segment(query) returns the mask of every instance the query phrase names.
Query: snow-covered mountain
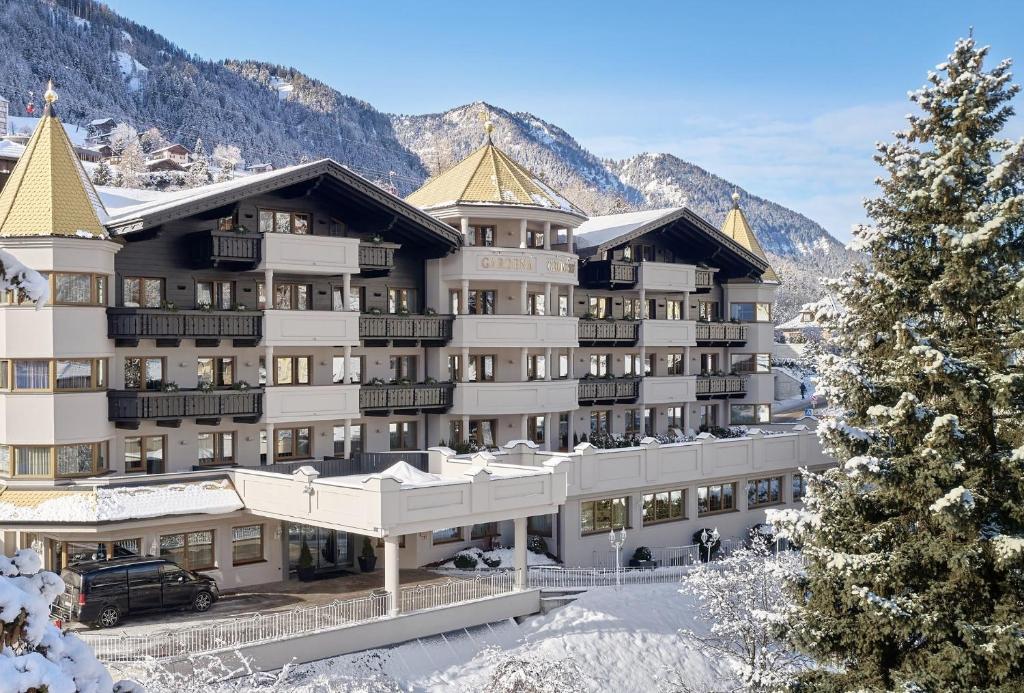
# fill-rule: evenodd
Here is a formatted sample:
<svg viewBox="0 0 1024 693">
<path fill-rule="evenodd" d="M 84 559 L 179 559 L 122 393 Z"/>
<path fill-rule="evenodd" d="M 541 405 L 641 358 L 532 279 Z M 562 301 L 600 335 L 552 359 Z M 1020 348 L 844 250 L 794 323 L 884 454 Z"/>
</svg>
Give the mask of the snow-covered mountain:
<svg viewBox="0 0 1024 693">
<path fill-rule="evenodd" d="M 41 86 L 52 76 L 61 96 L 59 107 L 66 123 L 84 124 L 95 118 L 108 117 L 131 124 L 141 132 L 155 125 L 167 139 L 191 146 L 200 136 L 209 148 L 217 144 L 237 145 L 248 162 L 293 163 L 305 158 L 332 157 L 373 181 L 391 185 L 400 194 L 407 194 L 439 170 L 459 160 L 482 142 L 481 113 L 495 122 L 494 141 L 590 214 L 687 204 L 716 225 L 724 219 L 735 185 L 671 154 L 641 154 L 622 161 L 602 160 L 583 147 L 567 131 L 534 115 L 479 102 L 428 115 L 388 115 L 292 68 L 255 61 L 207 61 L 189 54 L 159 34 L 118 15 L 93 0 L 0 0 L 0 95 L 10 100 L 12 114 L 22 114 L 30 101 L 39 107 Z M 832 275 L 849 263 L 848 254 L 824 228 L 797 212 L 739 189 L 745 213 L 789 285 L 780 301 L 779 317 L 788 318 L 800 303 L 815 297 L 817 275 Z"/>
</svg>

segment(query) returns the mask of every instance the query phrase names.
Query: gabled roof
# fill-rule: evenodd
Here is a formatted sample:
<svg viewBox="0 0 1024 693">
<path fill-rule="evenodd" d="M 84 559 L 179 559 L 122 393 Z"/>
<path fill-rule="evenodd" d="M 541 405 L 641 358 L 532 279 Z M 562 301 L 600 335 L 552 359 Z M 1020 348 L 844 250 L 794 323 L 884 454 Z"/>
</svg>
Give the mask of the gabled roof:
<svg viewBox="0 0 1024 693">
<path fill-rule="evenodd" d="M 170 221 L 216 209 L 239 201 L 250 196 L 268 193 L 291 186 L 307 183 L 315 187 L 328 180 L 337 188 L 359 197 L 368 205 L 392 215 L 396 223 L 400 220 L 417 229 L 435 242 L 453 248 L 460 246 L 462 241 L 459 232 L 373 184 L 330 159 L 321 160 L 279 169 L 185 190 L 162 194 L 147 201 L 110 210 L 107 226 L 113 233 L 124 234 L 151 228 Z"/>
<path fill-rule="evenodd" d="M 0 236 L 87 236 L 106 237 L 106 232 L 99 218 L 104 212 L 101 202 L 52 106 L 58 97 L 51 87 L 45 92 L 46 104 L 44 112 L 0 195 Z"/>
<path fill-rule="evenodd" d="M 573 234 L 579 254 L 583 257 L 603 256 L 606 251 L 611 250 L 651 232 L 663 229 L 675 228 L 680 225 L 685 226 L 689 233 L 732 257 L 760 275 L 770 269 L 767 262 L 716 229 L 699 215 L 684 207 L 677 207 L 592 217 L 582 224 Z"/>
<path fill-rule="evenodd" d="M 187 154 L 191 154 L 191 150 L 184 146 L 180 144 L 175 143 L 164 147 L 154 150 L 150 153 L 151 156 L 159 153 L 169 151 L 173 151 Z"/>
<path fill-rule="evenodd" d="M 734 192 L 732 196 L 733 207 L 728 213 L 721 229 L 722 233 L 738 243 L 769 265 L 762 277 L 763 281 L 779 283 L 779 278 L 768 262 L 766 255 L 739 206 L 739 192 Z"/>
<path fill-rule="evenodd" d="M 585 218 L 586 214 L 546 184 L 537 176 L 519 164 L 493 144 L 488 134 L 487 141 L 464 159 L 447 170 L 428 181 L 420 188 L 407 197 L 406 201 L 422 209 L 433 209 L 463 204 L 505 205 L 534 207 L 557 210 Z"/>
</svg>

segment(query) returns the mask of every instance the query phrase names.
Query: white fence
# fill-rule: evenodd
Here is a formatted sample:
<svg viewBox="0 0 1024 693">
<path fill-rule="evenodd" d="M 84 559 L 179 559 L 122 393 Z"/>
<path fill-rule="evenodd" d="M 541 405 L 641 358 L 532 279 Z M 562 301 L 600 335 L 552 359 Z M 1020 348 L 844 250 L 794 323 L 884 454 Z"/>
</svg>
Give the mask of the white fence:
<svg viewBox="0 0 1024 693">
<path fill-rule="evenodd" d="M 327 604 L 242 616 L 191 627 L 138 635 L 94 633 L 79 634 L 94 650 L 98 658 L 104 661 L 137 661 L 148 657 L 161 658 L 198 655 L 359 624 L 388 617 L 391 596 L 384 592 L 360 598 L 335 601 Z M 403 587 L 400 592 L 402 611 L 406 613 L 448 606 L 511 592 L 515 589 L 515 571 L 508 571 L 463 579 L 450 579 L 446 582 Z"/>
<path fill-rule="evenodd" d="M 612 568 L 584 568 L 566 569 L 554 567 L 534 567 L 529 570 L 529 586 L 551 589 L 586 589 L 594 587 L 621 585 L 635 585 L 677 582 L 689 570 L 685 567 L 673 567 L 652 569 L 636 568 L 623 568 L 619 570 Z"/>
<path fill-rule="evenodd" d="M 682 546 L 656 547 L 647 547 L 651 553 L 651 558 L 656 562 L 658 567 L 683 567 L 696 565 L 702 561 L 701 554 L 706 554 L 706 549 L 698 544 Z M 594 566 L 604 568 L 614 568 L 616 564 L 615 549 L 609 549 L 602 552 L 594 551 Z M 722 539 L 716 557 L 727 555 L 736 547 L 733 539 Z M 620 558 L 624 567 L 628 564 L 631 555 L 623 553 Z"/>
</svg>

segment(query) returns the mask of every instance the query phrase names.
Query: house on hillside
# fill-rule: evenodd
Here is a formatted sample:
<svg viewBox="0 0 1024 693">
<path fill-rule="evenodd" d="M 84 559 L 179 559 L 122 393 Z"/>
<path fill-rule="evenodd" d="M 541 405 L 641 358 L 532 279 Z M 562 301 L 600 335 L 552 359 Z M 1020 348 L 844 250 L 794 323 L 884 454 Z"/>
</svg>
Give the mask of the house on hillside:
<svg viewBox="0 0 1024 693">
<path fill-rule="evenodd" d="M 249 173 L 253 174 L 269 172 L 275 169 L 271 163 L 259 163 L 247 166 L 245 170 Z"/>
<path fill-rule="evenodd" d="M 92 121 L 87 125 L 87 137 L 89 141 L 98 144 L 104 143 L 108 142 L 111 134 L 116 126 L 116 123 L 113 118 L 100 118 Z"/>
<path fill-rule="evenodd" d="M 186 166 L 190 163 L 192 153 L 189 149 L 182 145 L 175 143 L 152 152 L 149 158 L 154 161 L 167 160 L 177 163 L 182 167 Z"/>
</svg>

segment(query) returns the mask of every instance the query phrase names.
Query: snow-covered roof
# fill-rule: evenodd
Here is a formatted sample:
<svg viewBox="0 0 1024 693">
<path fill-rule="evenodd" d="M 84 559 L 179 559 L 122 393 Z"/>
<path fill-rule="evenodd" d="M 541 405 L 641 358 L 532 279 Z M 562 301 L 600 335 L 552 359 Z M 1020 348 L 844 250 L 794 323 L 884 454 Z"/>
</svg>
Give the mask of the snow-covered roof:
<svg viewBox="0 0 1024 693">
<path fill-rule="evenodd" d="M 115 122 L 112 118 L 108 117 L 104 118 L 95 119 L 89 122 L 89 125 L 96 126 Z"/>
<path fill-rule="evenodd" d="M 96 186 L 97 191 L 109 215 L 119 213 L 121 209 L 136 206 L 164 198 L 172 194 L 171 192 L 143 189 L 125 188 L 109 186 Z"/>
<path fill-rule="evenodd" d="M 642 227 L 653 223 L 678 211 L 679 207 L 657 209 L 590 217 L 587 221 L 583 222 L 574 232 L 574 237 L 577 247 L 582 248 L 600 245 L 631 233 Z"/>
<path fill-rule="evenodd" d="M 25 150 L 25 146 L 17 143 L 6 140 L 0 140 L 0 158 L 17 159 L 21 157 Z"/>
<path fill-rule="evenodd" d="M 39 123 L 40 117 L 14 116 L 8 116 L 8 129 L 11 134 L 22 134 L 29 135 L 35 130 Z M 76 146 L 85 147 L 87 142 L 87 129 L 74 124 L 61 123 L 71 143 Z"/>
<path fill-rule="evenodd" d="M 231 483 L 225 479 L 194 482 L 116 487 L 96 487 L 83 490 L 75 488 L 38 491 L 7 488 L 0 493 L 0 517 L 12 522 L 69 523 L 86 523 L 122 521 L 167 516 L 198 514 L 222 514 L 241 509 L 244 505 Z"/>
<path fill-rule="evenodd" d="M 400 482 L 403 488 L 418 488 L 456 483 L 460 480 L 444 478 L 440 475 L 422 471 L 404 461 L 399 461 L 378 474 L 369 475 L 365 478 L 390 478 Z"/>
</svg>

